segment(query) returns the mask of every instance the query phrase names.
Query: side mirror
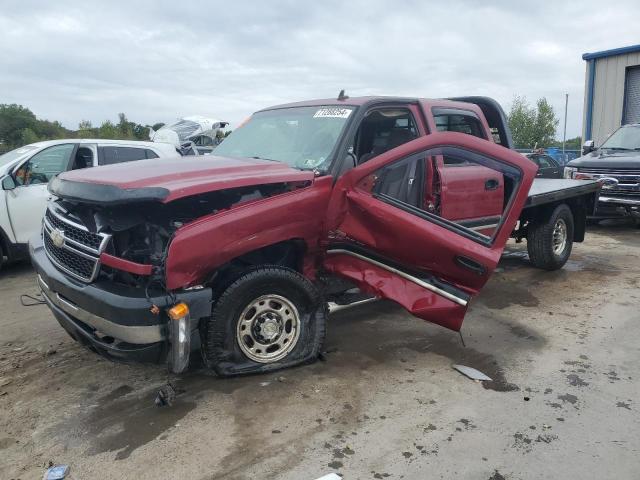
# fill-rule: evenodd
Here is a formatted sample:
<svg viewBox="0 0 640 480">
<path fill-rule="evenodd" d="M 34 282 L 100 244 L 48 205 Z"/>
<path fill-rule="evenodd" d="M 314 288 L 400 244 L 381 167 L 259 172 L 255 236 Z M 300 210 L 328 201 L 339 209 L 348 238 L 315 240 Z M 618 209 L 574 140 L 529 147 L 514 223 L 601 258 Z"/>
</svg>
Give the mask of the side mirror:
<svg viewBox="0 0 640 480">
<path fill-rule="evenodd" d="M 6 176 L 2 178 L 2 189 L 5 190 L 11 190 L 15 189 L 17 185 L 16 185 L 15 181 L 11 175 L 6 175 Z"/>
<path fill-rule="evenodd" d="M 582 152 L 583 156 L 596 150 L 595 145 L 593 140 L 588 140 L 583 143 Z"/>
<path fill-rule="evenodd" d="M 349 150 L 343 159 L 338 172 L 337 173 L 337 178 L 338 178 L 348 171 L 357 166 L 357 159 L 351 148 Z"/>
</svg>

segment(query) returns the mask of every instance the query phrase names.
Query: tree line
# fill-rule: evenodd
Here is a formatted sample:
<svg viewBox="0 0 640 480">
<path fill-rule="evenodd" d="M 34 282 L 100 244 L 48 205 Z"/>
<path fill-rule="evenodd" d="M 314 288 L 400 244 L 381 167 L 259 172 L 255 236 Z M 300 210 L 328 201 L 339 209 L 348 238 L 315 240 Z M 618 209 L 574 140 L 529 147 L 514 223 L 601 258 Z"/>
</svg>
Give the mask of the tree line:
<svg viewBox="0 0 640 480">
<path fill-rule="evenodd" d="M 77 130 L 71 130 L 64 127 L 60 122 L 38 119 L 34 113 L 25 106 L 14 104 L 0 104 L 0 153 L 28 144 L 45 140 L 69 138 L 89 138 L 143 140 L 148 140 L 150 128 L 156 130 L 163 126 L 163 122 L 152 125 L 144 125 L 129 121 L 124 113 L 119 113 L 117 123 L 107 119 L 101 123 L 99 127 L 94 127 L 90 121 L 84 120 L 79 123 Z"/>
<path fill-rule="evenodd" d="M 25 106 L 14 104 L 0 104 L 0 153 L 31 143 L 44 140 L 67 138 L 90 138 L 113 139 L 148 140 L 150 128 L 157 130 L 165 124 L 145 125 L 129 121 L 124 113 L 119 113 L 117 123 L 107 119 L 95 128 L 90 121 L 84 120 L 79 123 L 77 130 L 71 130 L 64 127 L 60 122 L 38 119 L 34 113 Z M 508 122 L 516 148 L 561 147 L 562 141 L 555 138 L 559 121 L 552 107 L 544 97 L 537 100 L 535 106 L 530 106 L 525 97 L 515 96 L 508 114 Z M 581 137 L 566 140 L 566 149 L 581 149 Z"/>
</svg>

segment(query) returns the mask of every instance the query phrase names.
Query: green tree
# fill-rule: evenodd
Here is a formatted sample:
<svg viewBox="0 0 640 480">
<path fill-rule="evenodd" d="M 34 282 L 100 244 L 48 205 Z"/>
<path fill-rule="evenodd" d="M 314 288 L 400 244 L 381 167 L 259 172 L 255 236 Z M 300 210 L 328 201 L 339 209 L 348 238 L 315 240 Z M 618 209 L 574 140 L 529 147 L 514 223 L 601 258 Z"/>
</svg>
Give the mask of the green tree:
<svg viewBox="0 0 640 480">
<path fill-rule="evenodd" d="M 536 113 L 533 134 L 533 138 L 539 147 L 545 147 L 551 144 L 554 140 L 556 131 L 559 121 L 556 117 L 553 108 L 544 97 L 537 101 L 536 107 Z"/>
<path fill-rule="evenodd" d="M 149 136 L 150 128 L 148 125 L 144 126 L 140 124 L 135 124 L 133 131 L 134 137 L 139 140 L 149 140 Z"/>
<path fill-rule="evenodd" d="M 556 117 L 553 108 L 544 97 L 538 100 L 535 108 L 530 106 L 525 97 L 515 96 L 508 117 L 508 124 L 511 131 L 514 142 L 516 148 L 532 148 L 549 146 L 554 143 L 555 134 L 559 121 Z"/>
<path fill-rule="evenodd" d="M 109 120 L 105 120 L 101 125 L 98 130 L 98 137 L 102 139 L 117 139 L 121 138 L 120 135 L 120 129 L 114 124 Z"/>
<path fill-rule="evenodd" d="M 80 138 L 92 138 L 97 136 L 95 130 L 92 126 L 91 121 L 86 120 L 82 120 L 78 126 L 77 136 Z"/>
<path fill-rule="evenodd" d="M 36 133 L 30 128 L 26 128 L 21 131 L 21 145 L 25 145 L 33 143 L 40 141 L 40 139 Z"/>
<path fill-rule="evenodd" d="M 28 108 L 15 104 L 0 104 L 0 141 L 9 148 L 14 148 L 23 145 L 22 140 L 23 131 L 30 128 L 33 133 L 36 130 L 37 120 L 35 115 Z"/>
</svg>

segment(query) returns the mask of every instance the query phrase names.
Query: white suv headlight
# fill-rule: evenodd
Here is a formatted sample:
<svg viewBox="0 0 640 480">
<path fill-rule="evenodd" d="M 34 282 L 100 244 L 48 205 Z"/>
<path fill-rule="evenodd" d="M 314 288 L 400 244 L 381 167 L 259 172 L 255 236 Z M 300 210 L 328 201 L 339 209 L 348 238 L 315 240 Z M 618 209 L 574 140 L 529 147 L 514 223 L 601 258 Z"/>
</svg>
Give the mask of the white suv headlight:
<svg viewBox="0 0 640 480">
<path fill-rule="evenodd" d="M 564 167 L 564 178 L 567 179 L 572 179 L 574 175 L 574 173 L 578 171 L 579 170 L 575 167 Z"/>
</svg>

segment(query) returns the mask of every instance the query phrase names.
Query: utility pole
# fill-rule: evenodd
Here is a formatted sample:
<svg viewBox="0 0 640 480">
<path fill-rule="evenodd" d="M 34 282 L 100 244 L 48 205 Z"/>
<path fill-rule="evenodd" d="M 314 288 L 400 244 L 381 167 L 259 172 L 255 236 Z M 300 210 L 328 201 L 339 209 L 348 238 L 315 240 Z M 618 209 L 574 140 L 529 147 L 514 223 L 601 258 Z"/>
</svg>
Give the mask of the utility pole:
<svg viewBox="0 0 640 480">
<path fill-rule="evenodd" d="M 566 163 L 565 149 L 566 137 L 567 115 L 568 105 L 568 98 L 569 94 L 567 92 L 565 95 L 565 103 L 564 122 L 563 141 L 562 145 L 562 149 L 563 161 Z"/>
</svg>

